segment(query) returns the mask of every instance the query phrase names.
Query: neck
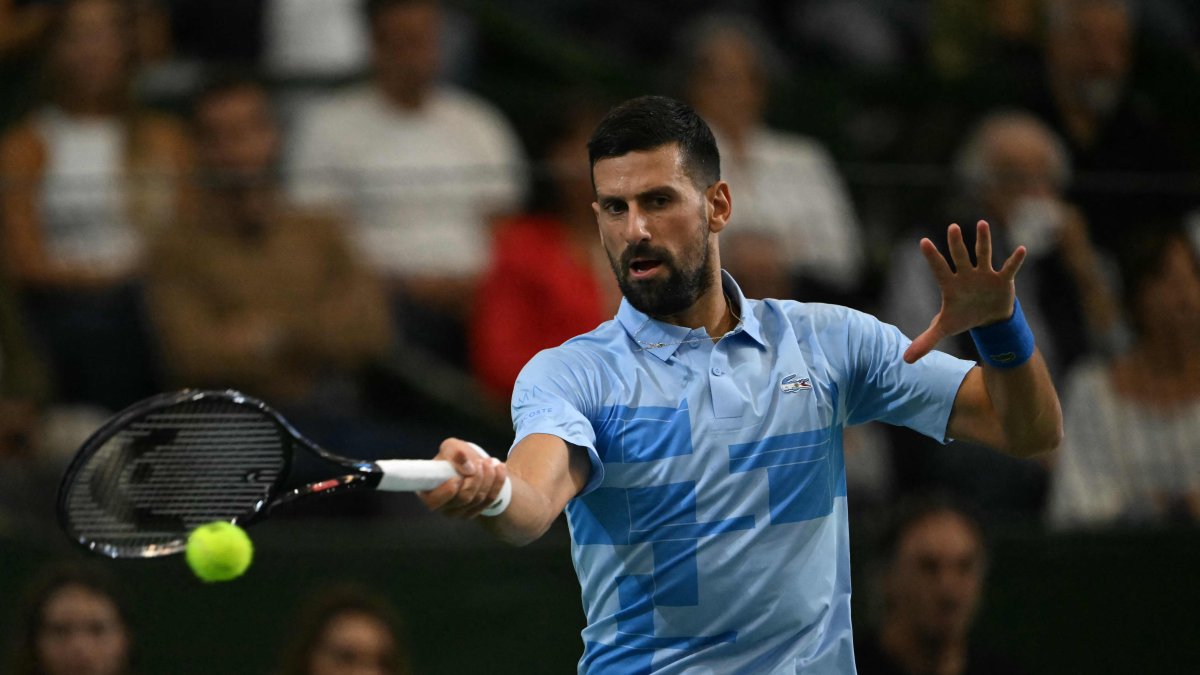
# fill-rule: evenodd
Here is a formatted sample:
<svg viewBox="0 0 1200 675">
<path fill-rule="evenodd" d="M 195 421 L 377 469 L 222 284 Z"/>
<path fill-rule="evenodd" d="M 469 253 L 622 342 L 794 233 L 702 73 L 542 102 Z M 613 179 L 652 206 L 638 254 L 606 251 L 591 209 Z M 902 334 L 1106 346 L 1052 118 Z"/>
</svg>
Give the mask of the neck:
<svg viewBox="0 0 1200 675">
<path fill-rule="evenodd" d="M 377 79 L 378 86 L 388 104 L 395 109 L 407 112 L 415 111 L 421 108 L 427 98 L 427 90 L 422 88 L 405 86 L 382 79 Z"/>
<path fill-rule="evenodd" d="M 68 100 L 64 99 L 58 102 L 59 109 L 68 116 L 76 118 L 97 119 L 107 118 L 116 115 L 119 111 L 118 107 L 112 101 L 99 99 L 74 99 Z"/>
<path fill-rule="evenodd" d="M 1166 375 L 1176 373 L 1180 367 L 1183 355 L 1170 344 L 1171 340 L 1163 337 L 1158 339 L 1145 339 L 1134 348 L 1133 354 L 1143 368 L 1156 375 Z"/>
<path fill-rule="evenodd" d="M 275 190 L 267 186 L 257 186 L 243 189 L 226 188 L 209 190 L 209 201 L 210 223 L 248 239 L 256 239 L 266 231 L 275 202 Z"/>
<path fill-rule="evenodd" d="M 1189 340 L 1177 334 L 1156 334 L 1145 336 L 1135 344 L 1130 356 L 1137 360 L 1141 369 L 1155 379 L 1178 379 L 1191 380 L 1200 369 L 1200 357 L 1194 340 Z"/>
<path fill-rule="evenodd" d="M 964 641 L 951 638 L 943 640 L 929 640 L 910 624 L 900 621 L 889 621 L 884 627 L 880 637 L 884 651 L 902 666 L 906 672 L 924 675 L 957 675 L 965 671 L 966 659 L 966 646 Z"/>
<path fill-rule="evenodd" d="M 691 306 L 682 312 L 672 315 L 658 316 L 653 318 L 663 322 L 693 329 L 703 327 L 711 338 L 718 339 L 736 327 L 739 320 L 734 311 L 731 301 L 724 292 L 718 266 L 715 278 L 707 291 Z"/>
</svg>

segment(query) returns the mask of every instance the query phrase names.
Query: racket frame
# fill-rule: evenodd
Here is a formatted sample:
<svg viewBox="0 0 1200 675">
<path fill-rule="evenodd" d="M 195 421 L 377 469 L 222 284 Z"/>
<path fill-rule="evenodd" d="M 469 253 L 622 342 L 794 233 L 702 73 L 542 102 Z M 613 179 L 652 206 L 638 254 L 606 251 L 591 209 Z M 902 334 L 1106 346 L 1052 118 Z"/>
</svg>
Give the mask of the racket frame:
<svg viewBox="0 0 1200 675">
<path fill-rule="evenodd" d="M 249 511 L 232 517 L 229 522 L 240 525 L 249 525 L 265 517 L 277 507 L 314 494 L 326 495 L 377 488 L 385 472 L 374 462 L 347 458 L 327 451 L 305 437 L 280 414 L 261 400 L 234 390 L 185 389 L 180 391 L 161 394 L 139 401 L 109 419 L 83 443 L 64 473 L 58 489 L 56 510 L 60 526 L 70 539 L 87 550 L 112 558 L 152 558 L 180 553 L 186 546 L 186 536 L 166 544 L 146 546 L 142 554 L 132 554 L 118 550 L 116 546 L 91 540 L 77 532 L 72 525 L 68 507 L 69 495 L 79 473 L 97 451 L 133 422 L 157 410 L 181 404 L 213 400 L 229 402 L 255 411 L 274 422 L 281 430 L 280 439 L 287 443 L 283 452 L 283 466 L 264 499 L 257 501 Z M 293 457 L 298 445 L 328 463 L 345 468 L 349 473 L 283 491 L 293 468 Z"/>
</svg>

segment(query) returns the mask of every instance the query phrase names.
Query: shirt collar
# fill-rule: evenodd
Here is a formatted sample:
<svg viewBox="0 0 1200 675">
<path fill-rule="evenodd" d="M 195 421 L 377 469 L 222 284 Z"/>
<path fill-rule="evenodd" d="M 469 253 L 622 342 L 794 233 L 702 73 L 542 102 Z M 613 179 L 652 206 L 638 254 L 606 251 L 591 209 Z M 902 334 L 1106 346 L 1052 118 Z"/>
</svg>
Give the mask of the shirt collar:
<svg viewBox="0 0 1200 675">
<path fill-rule="evenodd" d="M 646 350 L 665 362 L 671 358 L 685 340 L 704 339 L 707 334 L 703 328 L 692 329 L 659 321 L 634 308 L 624 297 L 617 314 L 617 319 L 640 349 Z M 733 312 L 742 319 L 730 334 L 743 332 L 761 345 L 767 345 L 762 337 L 760 324 L 740 288 L 729 273 L 722 269 L 722 288 L 733 304 Z"/>
</svg>

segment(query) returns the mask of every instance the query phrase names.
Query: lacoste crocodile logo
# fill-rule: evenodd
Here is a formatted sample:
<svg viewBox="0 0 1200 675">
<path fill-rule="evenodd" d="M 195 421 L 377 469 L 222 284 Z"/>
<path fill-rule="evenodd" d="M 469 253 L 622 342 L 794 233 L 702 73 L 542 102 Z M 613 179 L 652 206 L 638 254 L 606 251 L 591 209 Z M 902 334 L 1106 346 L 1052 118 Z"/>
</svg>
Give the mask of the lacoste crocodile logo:
<svg viewBox="0 0 1200 675">
<path fill-rule="evenodd" d="M 781 380 L 780 388 L 783 393 L 792 393 L 803 390 L 811 390 L 812 386 L 809 378 L 800 378 L 797 374 L 793 373 L 786 376 Z"/>
</svg>

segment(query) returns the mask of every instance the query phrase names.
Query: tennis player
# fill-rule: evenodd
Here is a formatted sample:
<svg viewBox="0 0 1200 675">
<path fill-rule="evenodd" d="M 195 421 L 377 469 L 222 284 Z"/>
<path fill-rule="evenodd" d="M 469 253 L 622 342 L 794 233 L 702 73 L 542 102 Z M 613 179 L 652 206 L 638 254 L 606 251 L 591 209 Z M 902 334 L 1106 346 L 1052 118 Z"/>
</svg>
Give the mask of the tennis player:
<svg viewBox="0 0 1200 675">
<path fill-rule="evenodd" d="M 709 129 L 690 107 L 666 97 L 641 97 L 610 110 L 588 141 L 599 233 L 625 298 L 614 320 L 531 359 L 516 383 L 511 406 L 516 435 L 506 463 L 481 458 L 469 444 L 452 438 L 442 444 L 438 457 L 456 463 L 460 476 L 421 496 L 428 506 L 452 516 L 474 517 L 495 499 L 506 476 L 512 478 L 512 502 L 500 516 L 481 519 L 498 536 L 517 545 L 538 538 L 565 508 L 587 621 L 580 673 L 854 673 L 846 488 L 842 441 L 843 427 L 874 420 L 910 427 L 941 441 L 969 439 L 1024 458 L 1054 448 L 1061 438 L 1061 414 L 1056 392 L 1016 302 L 1013 280 L 1026 254 L 1021 246 L 995 271 L 988 225 L 980 221 L 974 265 L 957 224 L 947 228 L 953 269 L 927 238 L 919 243 L 942 292 L 942 307 L 926 331 L 911 342 L 893 327 L 847 307 L 746 298 L 721 266 L 718 242 L 733 209 L 730 187 L 720 179 L 718 152 Z M 970 329 L 982 355 L 982 366 L 932 350 L 941 338 Z"/>
</svg>

